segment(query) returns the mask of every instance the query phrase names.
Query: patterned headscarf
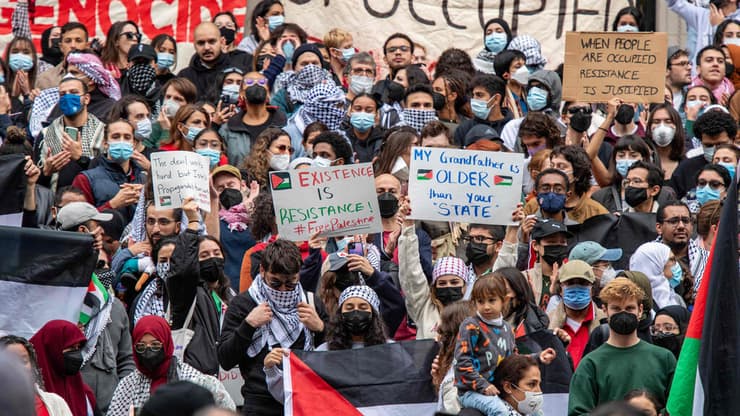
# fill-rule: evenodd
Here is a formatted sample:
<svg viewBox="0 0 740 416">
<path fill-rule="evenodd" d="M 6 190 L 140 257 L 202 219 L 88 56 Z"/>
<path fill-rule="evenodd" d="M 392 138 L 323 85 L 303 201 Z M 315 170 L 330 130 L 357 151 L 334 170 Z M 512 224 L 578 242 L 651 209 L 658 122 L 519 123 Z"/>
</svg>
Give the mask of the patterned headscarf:
<svg viewBox="0 0 740 416">
<path fill-rule="evenodd" d="M 316 85 L 308 92 L 303 106 L 299 109 L 299 113 L 306 126 L 315 121 L 320 121 L 326 125 L 330 130 L 338 130 L 346 112 L 344 108 L 345 102 L 345 97 L 343 91 L 332 82 L 323 82 Z"/>
<path fill-rule="evenodd" d="M 324 82 L 329 82 L 334 83 L 330 74 L 322 68 L 315 65 L 308 65 L 298 72 L 293 72 L 291 76 L 285 81 L 286 85 L 286 89 L 292 102 L 306 102 L 313 87 Z"/>
<path fill-rule="evenodd" d="M 447 275 L 452 275 L 460 277 L 467 285 L 473 280 L 470 274 L 470 270 L 462 259 L 455 257 L 444 257 L 439 259 L 438 259 L 433 269 L 432 284 L 436 282 L 439 277 Z"/>
<path fill-rule="evenodd" d="M 339 307 L 341 310 L 341 305 L 348 299 L 353 297 L 360 298 L 368 302 L 377 313 L 380 309 L 380 301 L 375 291 L 367 285 L 354 285 L 346 288 L 340 295 L 338 302 Z"/>
<path fill-rule="evenodd" d="M 87 53 L 78 53 L 74 52 L 69 54 L 67 58 L 67 63 L 75 66 L 95 83 L 96 87 L 105 95 L 115 100 L 121 100 L 121 91 L 118 83 L 108 70 L 106 70 L 99 58 L 96 55 Z"/>
<path fill-rule="evenodd" d="M 528 35 L 521 35 L 514 38 L 506 49 L 513 50 L 517 50 L 523 53 L 526 58 L 526 66 L 534 66 L 541 69 L 547 62 L 546 58 L 542 56 L 540 43 L 534 38 Z"/>
</svg>

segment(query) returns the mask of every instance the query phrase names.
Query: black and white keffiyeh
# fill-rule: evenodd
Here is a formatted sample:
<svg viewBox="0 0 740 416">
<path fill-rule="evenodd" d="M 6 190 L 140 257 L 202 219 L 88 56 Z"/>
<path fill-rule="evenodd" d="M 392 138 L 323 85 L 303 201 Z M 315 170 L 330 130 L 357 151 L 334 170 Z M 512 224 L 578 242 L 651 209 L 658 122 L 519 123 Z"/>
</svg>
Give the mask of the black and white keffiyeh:
<svg viewBox="0 0 740 416">
<path fill-rule="evenodd" d="M 528 35 L 519 35 L 511 41 L 507 48 L 509 50 L 517 50 L 523 53 L 526 58 L 526 65 L 541 68 L 547 63 L 547 59 L 542 55 L 540 43 L 534 38 Z"/>
<path fill-rule="evenodd" d="M 300 322 L 297 309 L 298 303 L 305 299 L 302 287 L 299 282 L 293 291 L 281 291 L 270 288 L 264 281 L 262 275 L 258 275 L 248 292 L 258 305 L 267 302 L 273 314 L 273 318 L 270 323 L 256 329 L 252 342 L 248 348 L 247 353 L 249 357 L 254 357 L 267 345 L 271 346 L 278 344 L 283 348 L 289 348 L 293 345 L 303 332 L 305 336 L 304 350 L 313 350 L 313 337 L 310 331 Z"/>
<path fill-rule="evenodd" d="M 330 73 L 319 66 L 313 65 L 308 65 L 298 72 L 293 72 L 284 79 L 285 88 L 290 98 L 293 102 L 305 102 L 310 92 L 314 86 L 326 82 L 334 83 Z"/>
<path fill-rule="evenodd" d="M 307 125 L 315 121 L 320 121 L 326 125 L 330 130 L 338 130 L 346 114 L 345 107 L 345 97 L 343 91 L 332 82 L 326 82 L 314 86 L 307 95 L 303 106 L 298 110 L 298 114 L 303 122 Z"/>
<path fill-rule="evenodd" d="M 136 305 L 133 319 L 134 321 L 134 325 L 143 317 L 151 315 L 157 316 L 165 318 L 166 314 L 164 306 L 164 286 L 167 275 L 160 277 L 159 272 L 160 267 L 158 267 L 158 272 L 153 281 L 143 288 L 138 302 Z M 166 264 L 169 269 L 169 263 L 161 263 L 162 265 Z"/>
<path fill-rule="evenodd" d="M 429 122 L 437 119 L 435 110 L 431 110 L 409 109 L 408 108 L 403 110 L 401 114 L 402 124 L 409 126 L 415 129 L 417 133 L 421 133 L 422 128 Z"/>
<path fill-rule="evenodd" d="M 127 74 L 128 82 L 133 92 L 139 95 L 146 96 L 153 84 L 156 76 L 156 71 L 151 65 L 145 64 L 134 64 L 129 70 Z"/>
<path fill-rule="evenodd" d="M 341 310 L 341 306 L 347 299 L 355 297 L 360 298 L 368 302 L 377 313 L 380 309 L 380 301 L 375 291 L 367 285 L 355 285 L 347 288 L 341 293 L 338 302 L 339 307 Z"/>
</svg>

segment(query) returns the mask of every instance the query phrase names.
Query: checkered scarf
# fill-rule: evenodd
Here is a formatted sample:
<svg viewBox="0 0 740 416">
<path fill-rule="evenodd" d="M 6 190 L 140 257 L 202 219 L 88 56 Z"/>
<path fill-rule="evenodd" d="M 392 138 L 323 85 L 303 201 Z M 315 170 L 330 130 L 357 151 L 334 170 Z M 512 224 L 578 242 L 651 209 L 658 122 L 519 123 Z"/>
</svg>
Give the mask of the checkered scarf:
<svg viewBox="0 0 740 416">
<path fill-rule="evenodd" d="M 94 115 L 89 113 L 87 121 L 79 130 L 80 134 L 83 155 L 92 158 L 96 157 L 102 150 L 103 144 L 103 130 L 105 125 L 98 119 Z M 47 148 L 51 148 L 53 155 L 63 151 L 62 143 L 63 123 L 63 117 L 57 117 L 44 132 L 44 144 Z M 45 158 L 45 147 L 41 156 Z"/>
<path fill-rule="evenodd" d="M 59 101 L 59 94 L 58 87 L 52 87 L 41 91 L 40 95 L 35 98 L 30 114 L 29 127 L 30 133 L 32 137 L 36 138 L 43 129 L 43 124 L 49 117 L 53 109 Z"/>
<path fill-rule="evenodd" d="M 506 49 L 522 51 L 526 58 L 526 65 L 540 67 L 544 66 L 547 62 L 546 58 L 542 56 L 540 43 L 534 38 L 528 35 L 521 35 L 514 38 Z"/>
<path fill-rule="evenodd" d="M 694 287 L 694 293 L 697 292 L 702 279 L 709 255 L 708 251 L 699 246 L 696 240 L 690 238 L 688 245 L 689 268 L 691 273 L 695 280 Z M 662 236 L 658 236 L 658 238 L 654 241 L 663 243 L 663 239 Z"/>
<path fill-rule="evenodd" d="M 313 65 L 308 65 L 299 71 L 290 73 L 283 81 L 290 98 L 294 102 L 305 102 L 313 87 L 320 83 L 327 82 L 334 83 L 330 73 L 319 66 Z"/>
<path fill-rule="evenodd" d="M 142 291 L 138 302 L 136 305 L 133 319 L 135 325 L 142 317 L 152 315 L 165 318 L 164 299 L 163 293 L 159 289 L 163 287 L 167 275 L 163 276 L 155 276 L 154 280 L 145 287 Z"/>
<path fill-rule="evenodd" d="M 444 257 L 437 260 L 433 270 L 432 285 L 436 282 L 439 277 L 447 275 L 452 275 L 460 277 L 467 284 L 471 283 L 473 276 L 471 276 L 470 270 L 462 259 L 455 257 Z"/>
<path fill-rule="evenodd" d="M 127 78 L 132 91 L 138 95 L 145 96 L 152 86 L 156 76 L 156 71 L 150 64 L 136 64 L 130 68 L 127 74 Z"/>
<path fill-rule="evenodd" d="M 377 313 L 380 309 L 380 301 L 375 291 L 367 285 L 355 285 L 347 288 L 341 293 L 338 302 L 341 311 L 341 306 L 347 299 L 355 297 L 360 298 L 368 302 Z"/>
<path fill-rule="evenodd" d="M 95 54 L 81 53 L 70 53 L 67 58 L 68 64 L 74 65 L 95 83 L 96 87 L 104 94 L 110 98 L 117 100 L 121 100 L 121 93 L 119 84 L 113 76 L 103 65 L 99 58 Z"/>
<path fill-rule="evenodd" d="M 302 331 L 305 335 L 304 351 L 313 350 L 313 337 L 311 333 L 299 320 L 297 309 L 298 302 L 304 301 L 304 292 L 299 282 L 293 291 L 281 291 L 270 288 L 264 281 L 263 276 L 259 274 L 248 290 L 249 294 L 255 301 L 257 305 L 267 302 L 273 314 L 271 322 L 256 329 L 252 341 L 247 350 L 247 355 L 254 358 L 266 345 L 271 346 L 278 344 L 283 348 L 290 348 L 300 336 Z"/>
<path fill-rule="evenodd" d="M 320 121 L 326 125 L 330 130 L 338 130 L 345 116 L 346 112 L 344 108 L 345 102 L 345 97 L 343 91 L 333 83 L 324 82 L 313 87 L 307 95 L 303 106 L 300 108 L 298 113 L 302 121 L 307 125 L 315 121 Z"/>
<path fill-rule="evenodd" d="M 437 120 L 436 114 L 437 113 L 433 110 L 404 109 L 401 115 L 402 123 L 415 129 L 419 133 L 426 124 L 431 121 Z"/>
</svg>

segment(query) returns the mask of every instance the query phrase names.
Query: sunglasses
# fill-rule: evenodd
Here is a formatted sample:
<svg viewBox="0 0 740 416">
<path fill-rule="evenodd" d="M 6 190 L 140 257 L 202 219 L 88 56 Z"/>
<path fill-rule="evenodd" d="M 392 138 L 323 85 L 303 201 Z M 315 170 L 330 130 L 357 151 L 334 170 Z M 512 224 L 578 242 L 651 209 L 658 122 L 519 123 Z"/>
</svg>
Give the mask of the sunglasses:
<svg viewBox="0 0 740 416">
<path fill-rule="evenodd" d="M 135 344 L 134 348 L 136 352 L 142 354 L 147 350 L 145 349 L 150 348 L 152 352 L 157 352 L 162 349 L 163 345 L 161 342 L 157 342 L 155 341 L 148 345 L 142 342 Z"/>
<path fill-rule="evenodd" d="M 268 284 L 271 288 L 276 290 L 282 288 L 280 287 L 284 287 L 289 290 L 292 290 L 296 288 L 298 284 L 298 282 L 283 281 L 278 279 L 269 279 L 267 282 Z"/>
<path fill-rule="evenodd" d="M 569 107 L 567 111 L 568 111 L 569 114 L 575 114 L 579 112 L 583 112 L 586 114 L 591 114 L 592 112 L 592 108 L 590 107 Z"/>
<path fill-rule="evenodd" d="M 243 80 L 243 85 L 249 86 L 257 84 L 257 85 L 264 86 L 267 84 L 267 79 L 264 78 L 260 79 L 255 79 L 247 78 Z"/>
<path fill-rule="evenodd" d="M 722 182 L 715 180 L 707 181 L 703 179 L 699 179 L 697 182 L 697 187 L 701 188 L 707 186 L 708 184 L 711 189 L 716 190 L 720 188 L 725 186 Z"/>
<path fill-rule="evenodd" d="M 292 146 L 284 145 L 279 145 L 278 144 L 277 149 L 279 152 L 283 152 L 287 151 L 291 154 L 293 154 L 295 150 Z"/>
<path fill-rule="evenodd" d="M 141 38 L 141 34 L 134 32 L 125 32 L 120 34 L 120 36 L 128 38 L 126 39 L 128 40 L 135 40 L 139 41 Z"/>
</svg>

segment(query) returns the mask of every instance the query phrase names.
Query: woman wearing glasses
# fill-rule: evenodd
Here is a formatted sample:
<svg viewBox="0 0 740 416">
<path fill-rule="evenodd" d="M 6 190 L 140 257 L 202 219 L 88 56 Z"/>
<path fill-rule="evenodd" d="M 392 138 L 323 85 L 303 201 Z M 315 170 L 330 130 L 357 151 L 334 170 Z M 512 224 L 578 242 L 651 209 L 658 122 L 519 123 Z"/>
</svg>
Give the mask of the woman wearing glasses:
<svg viewBox="0 0 740 416">
<path fill-rule="evenodd" d="M 266 187 L 268 183 L 269 171 L 285 170 L 289 167 L 291 156 L 295 150 L 292 146 L 290 138 L 284 130 L 274 127 L 270 127 L 262 132 L 258 137 L 249 155 L 243 162 L 240 167 L 246 170 L 251 177 L 250 181 L 253 180 L 257 181 L 261 187 Z"/>
<path fill-rule="evenodd" d="M 678 359 L 685 336 L 690 317 L 690 312 L 682 306 L 676 305 L 665 307 L 657 312 L 651 328 L 652 340 L 653 344 L 670 350 L 674 355 Z"/>
<path fill-rule="evenodd" d="M 146 316 L 137 323 L 133 330 L 135 371 L 121 380 L 115 391 L 107 416 L 128 416 L 132 405 L 134 409 L 140 408 L 158 388 L 166 384 L 178 381 L 187 381 L 205 388 L 211 392 L 218 407 L 235 410 L 235 405 L 222 383 L 214 377 L 203 374 L 189 365 L 181 362 L 174 355 L 174 345 L 169 325 L 163 318 L 155 316 Z"/>
<path fill-rule="evenodd" d="M 220 127 L 219 132 L 224 139 L 228 149 L 227 154 L 230 165 L 239 166 L 249 154 L 258 137 L 269 126 L 284 127 L 287 120 L 285 113 L 281 110 L 269 105 L 269 87 L 267 79 L 261 74 L 257 72 L 250 72 L 245 75 L 238 91 L 237 105 L 239 112 Z"/>
<path fill-rule="evenodd" d="M 725 167 L 718 164 L 707 164 L 699 172 L 695 183 L 696 185 L 694 189 L 688 192 L 685 201 L 689 207 L 690 212 L 694 214 L 698 213 L 701 207 L 708 202 L 715 200 L 720 201 L 724 199 L 732 180 L 730 173 Z"/>
<path fill-rule="evenodd" d="M 120 81 L 125 75 L 129 66 L 128 53 L 130 48 L 141 41 L 141 35 L 137 26 L 133 21 L 124 21 L 114 23 L 109 29 L 106 37 L 106 41 L 101 54 L 101 60 L 106 68 L 113 76 L 116 80 Z"/>
</svg>

